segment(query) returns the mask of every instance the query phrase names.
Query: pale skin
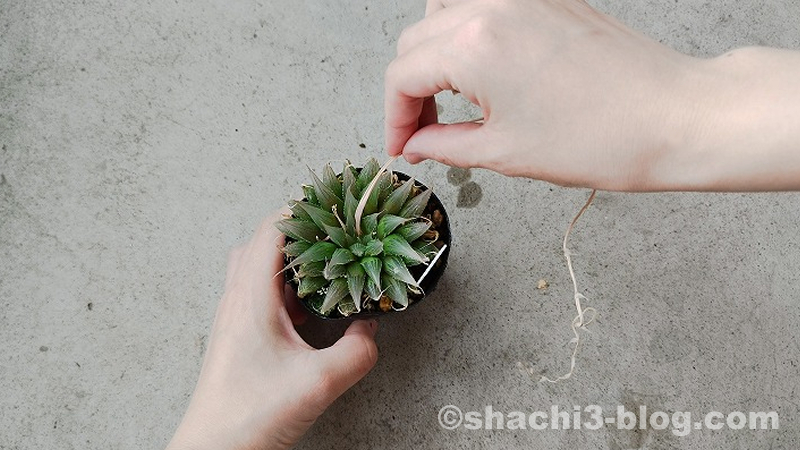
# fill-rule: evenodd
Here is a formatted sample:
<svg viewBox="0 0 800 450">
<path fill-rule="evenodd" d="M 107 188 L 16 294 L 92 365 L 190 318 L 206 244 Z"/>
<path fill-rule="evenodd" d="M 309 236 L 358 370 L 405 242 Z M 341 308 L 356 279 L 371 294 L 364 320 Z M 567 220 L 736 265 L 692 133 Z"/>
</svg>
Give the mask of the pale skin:
<svg viewBox="0 0 800 450">
<path fill-rule="evenodd" d="M 396 57 L 386 70 L 386 144 L 389 155 L 401 155 L 414 164 L 429 158 L 453 166 L 487 168 L 506 175 L 528 177 L 565 185 L 624 191 L 692 190 L 737 191 L 800 190 L 800 52 L 762 48 L 738 49 L 712 59 L 699 59 L 680 54 L 598 12 L 580 0 L 430 0 L 424 18 L 401 33 Z M 190 406 L 168 449 L 282 449 L 291 447 L 337 397 L 366 375 L 377 360 L 374 322 L 356 321 L 333 347 L 315 351 L 294 330 L 296 301 L 285 295 L 282 279 L 271 277 L 283 267 L 277 247 L 282 238 L 273 225 L 278 216 L 266 219 L 250 242 L 231 253 L 224 294 L 217 312 L 203 366 Z M 457 91 L 483 110 L 484 123 L 438 124 L 434 94 L 448 90 Z"/>
<path fill-rule="evenodd" d="M 800 52 L 762 48 L 742 48 L 711 59 L 694 58 L 679 53 L 597 11 L 581 0 L 430 0 L 425 19 L 404 30 L 398 42 L 398 54 L 388 67 L 385 80 L 386 145 L 389 155 L 403 154 L 410 163 L 431 159 L 455 166 L 487 168 L 507 175 L 528 177 L 565 185 L 627 191 L 692 190 L 747 191 L 800 189 L 800 76 Z M 485 123 L 438 124 L 432 95 L 453 89 L 481 108 Z"/>
<path fill-rule="evenodd" d="M 338 397 L 369 372 L 377 360 L 377 350 L 374 339 L 377 324 L 373 321 L 355 321 L 333 346 L 322 350 L 313 349 L 297 333 L 293 325 L 302 319 L 297 302 L 286 290 L 282 276 L 273 276 L 283 268 L 283 259 L 278 249 L 283 237 L 273 225 L 281 217 L 277 214 L 265 220 L 248 243 L 232 251 L 229 258 L 224 294 L 217 311 L 200 375 L 188 409 L 179 427 L 167 448 L 171 450 L 190 449 L 283 449 L 293 446 L 328 406 Z"/>
</svg>

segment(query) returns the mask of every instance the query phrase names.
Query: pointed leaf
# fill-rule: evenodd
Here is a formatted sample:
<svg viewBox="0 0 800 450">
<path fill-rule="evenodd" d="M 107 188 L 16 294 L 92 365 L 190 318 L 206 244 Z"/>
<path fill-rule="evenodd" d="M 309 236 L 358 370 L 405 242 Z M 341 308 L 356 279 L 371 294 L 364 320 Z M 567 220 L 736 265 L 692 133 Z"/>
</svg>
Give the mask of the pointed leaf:
<svg viewBox="0 0 800 450">
<path fill-rule="evenodd" d="M 366 245 L 365 254 L 367 256 L 376 256 L 383 252 L 383 244 L 380 240 L 374 239 L 369 241 Z"/>
<path fill-rule="evenodd" d="M 374 300 L 378 300 L 381 298 L 382 294 L 380 287 L 370 278 L 367 278 L 365 284 L 364 288 L 364 292 L 366 292 L 370 299 Z"/>
<path fill-rule="evenodd" d="M 347 281 L 343 278 L 339 278 L 332 281 L 327 291 L 322 305 L 319 310 L 323 314 L 328 314 L 336 305 L 336 304 L 348 294 L 348 290 Z"/>
<path fill-rule="evenodd" d="M 357 306 L 352 299 L 348 296 L 340 301 L 337 308 L 342 316 L 347 317 L 361 310 Z"/>
<path fill-rule="evenodd" d="M 381 217 L 377 227 L 377 236 L 379 239 L 383 239 L 390 234 L 399 226 L 405 223 L 408 219 L 398 216 L 391 214 L 387 214 Z"/>
<path fill-rule="evenodd" d="M 292 200 L 288 204 L 294 218 L 296 218 L 307 221 L 313 221 L 310 215 L 309 215 L 305 211 L 300 205 L 301 202 Z"/>
<path fill-rule="evenodd" d="M 349 247 L 350 251 L 355 255 L 353 256 L 359 257 L 363 256 L 366 250 L 366 245 L 359 242 L 356 242 Z"/>
<path fill-rule="evenodd" d="M 361 192 L 368 186 L 379 170 L 380 166 L 378 162 L 375 158 L 370 158 L 364 166 L 360 171 L 357 179 L 356 186 L 358 187 L 358 191 Z"/>
<path fill-rule="evenodd" d="M 396 233 L 401 235 L 407 242 L 412 242 L 416 240 L 424 234 L 430 227 L 432 223 L 426 222 L 412 222 L 404 225 L 399 228 Z"/>
<path fill-rule="evenodd" d="M 361 260 L 361 264 L 370 280 L 377 286 L 378 290 L 381 290 L 381 283 L 380 276 L 382 264 L 381 260 L 375 257 L 366 257 Z"/>
<path fill-rule="evenodd" d="M 346 264 L 355 260 L 354 256 L 348 249 L 344 248 L 339 248 L 335 250 L 335 251 L 329 263 L 332 265 L 342 265 Z"/>
<path fill-rule="evenodd" d="M 377 231 L 378 219 L 380 213 L 376 213 L 368 215 L 362 217 L 362 225 L 361 223 L 362 232 L 364 236 L 371 236 Z"/>
<path fill-rule="evenodd" d="M 283 271 L 304 263 L 329 260 L 332 256 L 337 247 L 332 243 L 324 241 L 320 241 L 315 243 L 307 250 L 284 267 Z"/>
<path fill-rule="evenodd" d="M 396 177 L 394 175 L 391 171 L 387 171 L 382 174 L 376 186 L 376 190 L 378 191 L 379 195 L 378 199 L 381 206 L 386 200 L 389 195 L 394 189 L 392 180 Z"/>
<path fill-rule="evenodd" d="M 343 204 L 342 199 L 336 196 L 335 192 L 329 187 L 309 168 L 313 182 L 314 190 L 319 201 L 320 207 L 326 211 L 332 211 L 333 206 L 337 206 L 337 210 L 341 211 Z"/>
<path fill-rule="evenodd" d="M 383 211 L 388 214 L 398 214 L 398 213 L 407 200 L 414 184 L 414 179 L 412 178 L 404 183 L 390 194 L 383 204 Z"/>
<path fill-rule="evenodd" d="M 310 248 L 312 244 L 308 242 L 304 241 L 295 241 L 287 244 L 280 250 L 288 256 L 293 257 L 298 256 Z"/>
<path fill-rule="evenodd" d="M 309 185 L 303 185 L 302 188 L 305 197 L 308 202 L 313 205 L 317 206 L 319 205 L 319 201 L 314 190 L 313 186 Z"/>
<path fill-rule="evenodd" d="M 411 246 L 403 237 L 398 234 L 393 234 L 386 237 L 383 242 L 384 248 L 384 252 L 388 255 L 400 256 L 419 263 L 423 263 L 428 262 L 428 258 L 422 256 L 414 250 Z"/>
<path fill-rule="evenodd" d="M 386 289 L 386 295 L 395 302 L 403 306 L 408 306 L 407 288 L 405 284 L 389 276 L 385 276 L 381 277 Z"/>
<path fill-rule="evenodd" d="M 412 244 L 412 248 L 413 248 L 421 255 L 428 258 L 432 258 L 438 253 L 439 249 L 434 244 L 421 239 L 419 239 Z"/>
<path fill-rule="evenodd" d="M 355 235 L 355 213 L 358 206 L 358 201 L 352 193 L 351 191 L 346 191 L 345 194 L 344 210 L 343 211 L 345 217 L 343 219 L 346 225 L 346 230 L 350 235 Z"/>
<path fill-rule="evenodd" d="M 325 230 L 327 234 L 330 238 L 333 243 L 340 247 L 348 247 L 352 245 L 355 241 L 355 239 L 348 235 L 338 226 L 329 226 L 325 225 Z"/>
<path fill-rule="evenodd" d="M 350 190 L 358 197 L 360 193 L 356 183 L 356 175 L 354 171 L 353 166 L 348 163 L 346 163 L 342 173 L 342 193 Z"/>
<path fill-rule="evenodd" d="M 323 181 L 327 187 L 328 186 L 339 198 L 342 198 L 342 184 L 333 170 L 329 162 L 325 166 L 323 170 Z"/>
<path fill-rule="evenodd" d="M 334 215 L 330 211 L 326 211 L 316 206 L 307 203 L 299 202 L 296 205 L 298 209 L 303 210 L 311 219 L 315 223 L 320 230 L 325 229 L 325 226 L 337 226 L 339 225 Z"/>
<path fill-rule="evenodd" d="M 334 265 L 329 261 L 326 265 L 323 271 L 323 277 L 329 280 L 332 280 L 344 277 L 347 275 L 347 265 Z"/>
<path fill-rule="evenodd" d="M 411 285 L 417 287 L 416 281 L 409 271 L 405 263 L 401 258 L 394 256 L 387 256 L 383 258 L 383 272 L 395 279 Z"/>
<path fill-rule="evenodd" d="M 399 215 L 406 218 L 416 218 L 421 216 L 430 200 L 432 192 L 429 188 L 407 201 L 401 210 Z"/>
<path fill-rule="evenodd" d="M 299 278 L 308 278 L 306 277 L 316 278 L 323 277 L 323 271 L 326 265 L 325 261 L 318 261 L 309 263 L 301 264 L 296 276 Z"/>
<path fill-rule="evenodd" d="M 366 280 L 366 273 L 362 266 L 358 263 L 352 263 L 348 265 L 347 278 L 349 293 L 355 304 L 357 312 L 361 310 L 361 300 L 365 282 Z"/>
<path fill-rule="evenodd" d="M 313 244 L 319 240 L 323 239 L 327 236 L 312 222 L 306 221 L 299 219 L 284 219 L 275 223 L 276 228 L 287 236 L 294 239 L 308 242 Z"/>
<path fill-rule="evenodd" d="M 310 294 L 315 293 L 328 284 L 328 280 L 321 277 L 305 277 L 300 280 L 297 292 L 297 296 L 300 298 L 303 298 Z"/>
</svg>

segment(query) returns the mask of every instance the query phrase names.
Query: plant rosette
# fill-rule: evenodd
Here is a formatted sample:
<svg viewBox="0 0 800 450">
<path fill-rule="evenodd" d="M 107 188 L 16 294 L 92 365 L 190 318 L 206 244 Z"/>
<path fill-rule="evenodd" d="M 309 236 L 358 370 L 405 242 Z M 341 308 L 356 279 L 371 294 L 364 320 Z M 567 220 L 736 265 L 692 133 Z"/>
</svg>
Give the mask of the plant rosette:
<svg viewBox="0 0 800 450">
<path fill-rule="evenodd" d="M 360 169 L 347 162 L 339 175 L 327 164 L 320 178 L 310 169 L 312 184 L 302 186 L 304 199 L 289 202 L 291 214 L 276 223 L 276 227 L 287 237 L 282 249 L 285 264 L 282 272 L 304 306 L 315 315 L 327 319 L 372 316 L 402 311 L 419 302 L 434 290 L 446 267 L 451 239 L 448 216 L 441 202 L 430 189 L 403 173 L 383 170 L 375 159 L 371 159 Z"/>
</svg>

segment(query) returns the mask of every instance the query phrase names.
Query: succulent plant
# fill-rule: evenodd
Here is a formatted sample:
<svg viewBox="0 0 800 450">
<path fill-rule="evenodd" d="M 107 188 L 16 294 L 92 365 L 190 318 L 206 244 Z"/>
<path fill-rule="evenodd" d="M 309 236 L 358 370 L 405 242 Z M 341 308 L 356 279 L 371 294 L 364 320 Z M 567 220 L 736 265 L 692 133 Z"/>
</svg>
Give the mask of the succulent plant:
<svg viewBox="0 0 800 450">
<path fill-rule="evenodd" d="M 411 272 L 430 263 L 442 245 L 437 228 L 441 220 L 440 211 L 426 211 L 432 191 L 419 187 L 413 178 L 403 181 L 390 171 L 383 172 L 374 180 L 380 171 L 378 162 L 372 158 L 360 169 L 347 162 L 338 176 L 329 164 L 324 167 L 321 180 L 311 169 L 312 184 L 302 186 L 304 199 L 290 202 L 291 215 L 276 223 L 277 228 L 287 236 L 286 243 L 282 250 L 285 255 L 287 279 L 296 287 L 298 297 L 315 311 L 326 316 L 337 313 L 345 317 L 365 310 L 374 311 L 403 310 L 412 299 L 422 295 L 418 280 Z"/>
</svg>

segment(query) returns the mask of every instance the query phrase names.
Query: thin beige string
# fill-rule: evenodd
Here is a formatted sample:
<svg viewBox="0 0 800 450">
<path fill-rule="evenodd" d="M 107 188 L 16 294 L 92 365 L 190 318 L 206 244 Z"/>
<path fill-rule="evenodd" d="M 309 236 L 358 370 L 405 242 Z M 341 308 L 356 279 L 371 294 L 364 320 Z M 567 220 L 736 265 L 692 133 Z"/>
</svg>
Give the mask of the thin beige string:
<svg viewBox="0 0 800 450">
<path fill-rule="evenodd" d="M 582 301 L 588 299 L 579 291 L 572 263 L 571 253 L 568 247 L 568 239 L 575 225 L 593 201 L 597 190 L 593 190 L 585 204 L 571 222 L 568 227 L 562 244 L 562 248 L 573 286 L 573 295 L 577 314 L 573 319 L 570 326 L 574 336 L 570 341 L 574 346 L 570 359 L 570 370 L 565 374 L 553 379 L 543 375 L 538 382 L 545 382 L 556 383 L 570 378 L 574 372 L 580 341 L 579 329 L 583 329 L 595 320 L 598 311 L 591 307 L 583 308 Z M 528 375 L 533 375 L 533 370 L 531 366 L 527 369 Z M 590 318 L 586 320 L 585 314 L 591 314 Z M 523 363 L 517 363 L 521 367 Z"/>
</svg>

